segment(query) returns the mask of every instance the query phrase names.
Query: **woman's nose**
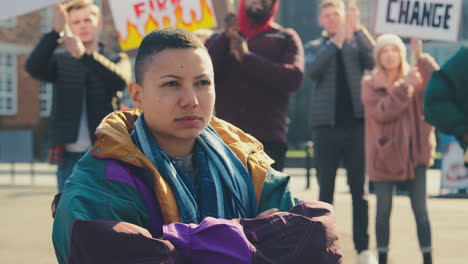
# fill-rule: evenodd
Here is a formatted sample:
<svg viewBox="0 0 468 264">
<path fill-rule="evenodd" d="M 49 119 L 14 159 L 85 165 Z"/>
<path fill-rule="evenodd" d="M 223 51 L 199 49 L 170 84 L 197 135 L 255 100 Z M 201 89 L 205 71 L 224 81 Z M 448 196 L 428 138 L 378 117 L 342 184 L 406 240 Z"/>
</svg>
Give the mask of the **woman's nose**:
<svg viewBox="0 0 468 264">
<path fill-rule="evenodd" d="M 182 91 L 180 99 L 180 103 L 181 107 L 193 107 L 198 105 L 198 99 L 193 86 L 189 86 L 191 87 L 185 87 Z"/>
</svg>

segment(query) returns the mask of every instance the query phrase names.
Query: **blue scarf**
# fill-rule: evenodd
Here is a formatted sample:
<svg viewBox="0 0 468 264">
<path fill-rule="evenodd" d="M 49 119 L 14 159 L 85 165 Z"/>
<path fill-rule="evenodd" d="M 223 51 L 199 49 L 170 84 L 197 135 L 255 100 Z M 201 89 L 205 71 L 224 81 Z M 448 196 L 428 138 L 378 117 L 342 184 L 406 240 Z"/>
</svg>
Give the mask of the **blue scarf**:
<svg viewBox="0 0 468 264">
<path fill-rule="evenodd" d="M 195 182 L 178 166 L 174 164 L 169 156 L 161 149 L 149 130 L 143 114 L 135 121 L 135 127 L 131 137 L 135 144 L 151 162 L 170 186 L 174 194 L 179 210 L 182 223 L 199 223 L 206 215 L 224 219 L 239 218 L 252 218 L 256 216 L 257 209 L 255 192 L 251 177 L 241 162 L 211 126 L 206 127 L 197 138 L 195 142 L 194 154 Z"/>
</svg>

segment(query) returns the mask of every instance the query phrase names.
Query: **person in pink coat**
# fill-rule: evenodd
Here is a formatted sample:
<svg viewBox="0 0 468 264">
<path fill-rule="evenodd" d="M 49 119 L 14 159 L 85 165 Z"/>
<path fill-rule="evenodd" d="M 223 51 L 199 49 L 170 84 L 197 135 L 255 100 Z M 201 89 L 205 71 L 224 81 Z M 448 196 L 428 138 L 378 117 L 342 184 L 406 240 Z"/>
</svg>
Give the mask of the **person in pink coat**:
<svg viewBox="0 0 468 264">
<path fill-rule="evenodd" d="M 433 71 L 438 69 L 438 65 L 430 55 L 422 53 L 422 44 L 415 40 L 411 41 L 412 54 L 416 54 L 417 60 L 414 68 L 410 69 L 406 57 L 406 47 L 402 41 L 397 35 L 385 34 L 378 38 L 374 50 L 374 57 L 376 65 L 372 73 L 364 78 L 362 82 L 362 96 L 365 112 L 365 120 L 366 168 L 370 181 L 374 182 L 377 201 L 376 228 L 376 237 L 380 264 L 387 264 L 387 253 L 389 249 L 389 223 L 392 205 L 393 191 L 396 183 L 400 181 L 407 182 L 413 211 L 416 219 L 417 231 L 420 247 L 423 254 L 424 264 L 432 263 L 431 229 L 426 206 L 426 168 L 432 165 L 435 151 L 435 139 L 434 128 L 425 122 L 423 116 L 423 96 L 426 85 Z"/>
</svg>

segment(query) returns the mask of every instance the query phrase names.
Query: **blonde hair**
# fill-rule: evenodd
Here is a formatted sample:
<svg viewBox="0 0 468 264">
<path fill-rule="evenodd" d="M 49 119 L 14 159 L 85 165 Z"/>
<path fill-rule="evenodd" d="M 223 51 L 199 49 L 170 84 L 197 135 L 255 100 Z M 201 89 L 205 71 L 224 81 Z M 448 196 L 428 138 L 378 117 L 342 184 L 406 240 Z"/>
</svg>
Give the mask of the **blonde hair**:
<svg viewBox="0 0 468 264">
<path fill-rule="evenodd" d="M 335 7 L 339 9 L 344 12 L 345 8 L 344 2 L 341 0 L 325 0 L 321 1 L 319 8 L 320 11 L 325 8 L 331 7 Z"/>
<path fill-rule="evenodd" d="M 380 54 L 382 49 L 386 46 L 391 45 L 395 46 L 399 50 L 400 58 L 400 69 L 398 78 L 404 77 L 409 71 L 410 66 L 409 65 L 406 56 L 406 47 L 400 37 L 394 34 L 383 34 L 377 38 L 373 53 L 375 63 L 374 72 L 378 70 L 385 71 L 385 70 L 379 59 Z"/>
<path fill-rule="evenodd" d="M 90 8 L 92 14 L 96 16 L 99 20 L 101 16 L 100 12 L 100 8 L 95 4 L 93 0 L 71 0 L 63 4 L 65 8 L 67 13 L 69 13 L 74 10 L 77 10 L 85 8 Z"/>
</svg>

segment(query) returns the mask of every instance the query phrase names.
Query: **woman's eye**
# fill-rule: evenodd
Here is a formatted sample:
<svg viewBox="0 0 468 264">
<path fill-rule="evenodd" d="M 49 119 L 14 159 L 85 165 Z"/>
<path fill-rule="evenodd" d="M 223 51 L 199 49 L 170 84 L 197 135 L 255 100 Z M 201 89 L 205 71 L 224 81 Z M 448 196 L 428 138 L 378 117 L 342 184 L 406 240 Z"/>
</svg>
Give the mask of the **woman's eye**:
<svg viewBox="0 0 468 264">
<path fill-rule="evenodd" d="M 167 82 L 163 84 L 163 86 L 174 87 L 172 86 L 176 86 L 179 84 L 175 81 L 169 81 L 171 82 Z"/>
<path fill-rule="evenodd" d="M 211 82 L 207 80 L 201 80 L 197 82 L 196 85 L 198 85 L 207 86 L 211 84 Z"/>
</svg>

